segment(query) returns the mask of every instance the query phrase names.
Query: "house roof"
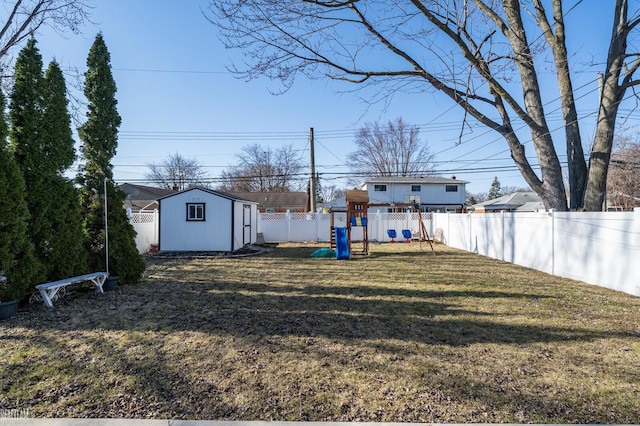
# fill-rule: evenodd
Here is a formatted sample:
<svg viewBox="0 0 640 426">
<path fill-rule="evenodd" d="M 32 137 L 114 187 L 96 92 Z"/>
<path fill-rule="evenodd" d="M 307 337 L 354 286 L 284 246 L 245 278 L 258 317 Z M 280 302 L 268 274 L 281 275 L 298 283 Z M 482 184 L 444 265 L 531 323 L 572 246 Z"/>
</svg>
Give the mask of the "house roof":
<svg viewBox="0 0 640 426">
<path fill-rule="evenodd" d="M 320 204 L 319 207 L 323 209 L 346 210 L 346 196 L 342 196 L 335 199 L 325 203 Z"/>
<path fill-rule="evenodd" d="M 258 204 L 258 203 L 247 199 L 236 196 L 230 193 L 222 192 L 203 187 L 193 187 L 188 189 L 170 194 L 165 196 L 158 199 L 158 201 L 166 199 L 177 195 L 186 193 L 194 190 L 198 190 L 217 196 L 228 199 L 234 201 L 238 201 L 250 203 L 254 204 Z"/>
<path fill-rule="evenodd" d="M 156 201 L 160 198 L 177 192 L 169 189 L 156 187 L 127 183 L 119 184 L 120 189 L 127 195 L 124 203 L 126 208 L 139 209 L 157 208 L 157 204 Z"/>
<path fill-rule="evenodd" d="M 539 201 L 531 201 L 527 202 L 516 209 L 516 211 L 521 212 L 531 212 L 541 210 L 546 210 L 544 204 L 541 200 Z"/>
<path fill-rule="evenodd" d="M 544 209 L 544 205 L 540 197 L 534 191 L 529 191 L 525 192 L 516 192 L 483 202 L 475 204 L 472 206 L 474 210 L 484 211 L 500 210 L 533 211 L 540 209 Z"/>
<path fill-rule="evenodd" d="M 363 185 L 372 184 L 390 184 L 394 183 L 401 184 L 465 184 L 470 183 L 467 181 L 459 180 L 454 177 L 452 178 L 447 178 L 434 176 L 414 177 L 383 176 L 381 177 L 375 177 L 369 178 L 363 182 Z"/>
<path fill-rule="evenodd" d="M 258 203 L 261 208 L 287 208 L 294 207 L 306 209 L 308 201 L 308 194 L 305 192 L 232 192 L 233 195 Z"/>
</svg>

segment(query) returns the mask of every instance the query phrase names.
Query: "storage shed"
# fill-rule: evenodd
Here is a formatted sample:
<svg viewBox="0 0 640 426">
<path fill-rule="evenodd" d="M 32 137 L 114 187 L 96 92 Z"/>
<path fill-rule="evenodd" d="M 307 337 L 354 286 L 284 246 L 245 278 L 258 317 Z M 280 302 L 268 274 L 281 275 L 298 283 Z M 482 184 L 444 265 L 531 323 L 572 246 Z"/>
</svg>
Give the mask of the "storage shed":
<svg viewBox="0 0 640 426">
<path fill-rule="evenodd" d="M 239 198 L 227 193 L 220 192 L 204 188 L 194 187 L 159 199 L 159 251 L 233 251 L 239 249 L 248 244 L 255 243 L 257 239 L 257 203 Z"/>
</svg>

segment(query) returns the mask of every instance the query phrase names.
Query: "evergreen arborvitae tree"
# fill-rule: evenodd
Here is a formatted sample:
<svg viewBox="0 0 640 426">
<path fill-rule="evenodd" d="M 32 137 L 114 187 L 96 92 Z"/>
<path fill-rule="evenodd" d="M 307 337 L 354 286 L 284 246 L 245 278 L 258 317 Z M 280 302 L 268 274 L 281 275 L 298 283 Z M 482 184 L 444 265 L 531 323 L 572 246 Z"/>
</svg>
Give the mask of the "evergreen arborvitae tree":
<svg viewBox="0 0 640 426">
<path fill-rule="evenodd" d="M 28 237 L 34 246 L 36 257 L 39 261 L 34 272 L 37 281 L 44 281 L 46 276 L 45 267 L 41 261 L 45 258 L 48 251 L 48 239 L 52 232 L 47 219 L 49 208 L 55 197 L 48 186 L 48 180 L 47 165 L 42 126 L 42 61 L 41 56 L 36 46 L 36 41 L 32 38 L 20 52 L 15 64 L 14 83 L 10 98 L 9 122 L 10 126 L 9 134 L 10 144 L 23 177 L 25 185 L 25 197 L 29 214 L 28 227 Z"/>
<path fill-rule="evenodd" d="M 43 146 L 46 150 L 47 170 L 48 174 L 62 174 L 71 167 L 76 157 L 74 142 L 71 126 L 71 120 L 68 110 L 67 90 L 63 74 L 57 62 L 52 60 L 45 74 L 43 88 L 43 113 L 42 128 L 44 136 Z"/>
<path fill-rule="evenodd" d="M 84 93 L 88 101 L 87 121 L 79 128 L 79 135 L 83 143 L 83 154 L 86 161 L 83 173 L 78 177 L 82 187 L 82 203 L 85 215 L 85 228 L 90 256 L 90 265 L 97 270 L 106 270 L 105 255 L 104 187 L 106 186 L 109 257 L 109 272 L 113 275 L 117 275 L 123 284 L 136 282 L 140 279 L 145 267 L 144 262 L 136 247 L 135 240 L 135 231 L 129 221 L 123 205 L 126 195 L 114 185 L 111 161 L 116 154 L 117 146 L 118 128 L 121 123 L 121 118 L 117 112 L 116 85 L 111 72 L 110 56 L 102 35 L 98 34 L 88 54 Z"/>
<path fill-rule="evenodd" d="M 315 195 L 316 209 L 319 204 L 321 204 L 326 202 L 329 200 L 324 200 L 322 186 L 319 174 L 317 173 L 316 173 L 314 185 L 315 189 Z"/>
<path fill-rule="evenodd" d="M 75 151 L 68 106 L 66 86 L 62 71 L 54 60 L 49 66 L 45 75 L 43 91 L 43 115 L 42 126 L 45 151 L 46 172 L 49 177 L 47 185 L 55 196 L 55 201 L 49 207 L 47 218 L 50 224 L 49 229 L 54 233 L 48 237 L 47 251 L 44 263 L 46 268 L 47 282 L 85 273 L 87 272 L 87 258 L 84 246 L 83 218 L 79 192 L 75 187 L 73 182 L 63 177 L 62 173 L 70 168 L 75 158 Z"/>
<path fill-rule="evenodd" d="M 86 256 L 83 244 L 84 239 L 79 196 L 72 183 L 61 176 L 72 164 L 75 158 L 75 152 L 67 101 L 64 77 L 57 63 L 52 62 L 43 78 L 41 56 L 36 46 L 36 41 L 31 38 L 17 59 L 9 116 L 10 120 L 10 140 L 26 186 L 26 199 L 30 217 L 28 224 L 28 235 L 34 246 L 34 253 L 38 262 L 36 269 L 36 281 L 51 281 L 86 272 Z"/>
<path fill-rule="evenodd" d="M 501 190 L 501 186 L 500 182 L 496 176 L 493 181 L 487 196 L 487 200 L 489 200 L 497 198 L 501 196 L 502 195 Z"/>
<path fill-rule="evenodd" d="M 5 286 L 0 287 L 0 301 L 6 301 L 10 299 L 21 299 L 29 294 L 31 285 L 35 285 L 35 259 L 33 253 L 33 247 L 27 235 L 27 222 L 29 218 L 28 208 L 25 199 L 25 187 L 23 177 L 14 157 L 13 152 L 9 151 L 7 143 L 7 127 L 5 117 L 5 103 L 2 91 L 0 91 L 0 228 L 0 270 L 8 280 Z"/>
</svg>

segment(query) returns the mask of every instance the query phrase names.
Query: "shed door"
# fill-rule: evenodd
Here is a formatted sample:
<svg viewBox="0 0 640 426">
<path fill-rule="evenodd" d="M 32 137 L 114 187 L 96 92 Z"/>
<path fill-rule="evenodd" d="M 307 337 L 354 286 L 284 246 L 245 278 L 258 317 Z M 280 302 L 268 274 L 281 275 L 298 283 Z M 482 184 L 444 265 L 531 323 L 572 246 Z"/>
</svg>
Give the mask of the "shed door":
<svg viewBox="0 0 640 426">
<path fill-rule="evenodd" d="M 243 205 L 243 245 L 251 243 L 251 206 L 249 205 Z"/>
</svg>

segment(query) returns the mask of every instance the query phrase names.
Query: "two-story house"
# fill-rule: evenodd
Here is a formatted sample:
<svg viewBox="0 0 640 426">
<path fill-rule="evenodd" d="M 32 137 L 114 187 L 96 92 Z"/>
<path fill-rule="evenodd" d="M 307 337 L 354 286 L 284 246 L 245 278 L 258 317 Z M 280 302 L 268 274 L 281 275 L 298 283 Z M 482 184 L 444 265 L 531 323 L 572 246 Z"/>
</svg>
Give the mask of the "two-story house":
<svg viewBox="0 0 640 426">
<path fill-rule="evenodd" d="M 376 177 L 368 179 L 361 185 L 361 189 L 368 191 L 370 211 L 403 211 L 417 204 L 423 212 L 461 212 L 465 209 L 466 191 L 466 181 L 459 180 L 454 177 L 450 178 L 436 177 Z M 345 196 L 319 206 L 324 210 L 346 210 Z"/>
<path fill-rule="evenodd" d="M 382 204 L 380 205 L 407 204 L 419 205 L 422 211 L 461 212 L 465 209 L 466 189 L 466 181 L 459 180 L 454 177 L 450 178 L 436 177 L 379 177 L 371 178 L 364 182 L 361 188 L 368 191 L 370 205 Z M 388 209 L 394 209 L 391 205 Z"/>
</svg>

